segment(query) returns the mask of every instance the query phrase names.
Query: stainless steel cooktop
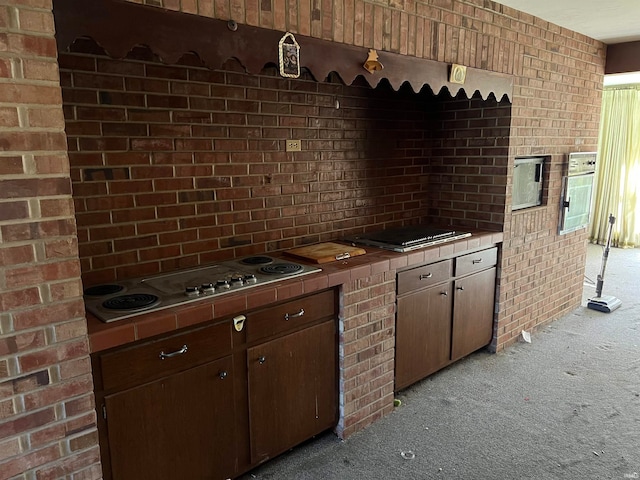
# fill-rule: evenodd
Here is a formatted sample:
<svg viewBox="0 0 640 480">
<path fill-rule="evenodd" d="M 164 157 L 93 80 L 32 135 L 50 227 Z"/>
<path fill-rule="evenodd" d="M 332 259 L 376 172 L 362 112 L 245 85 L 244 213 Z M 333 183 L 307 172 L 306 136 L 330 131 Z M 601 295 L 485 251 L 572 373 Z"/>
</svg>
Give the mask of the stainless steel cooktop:
<svg viewBox="0 0 640 480">
<path fill-rule="evenodd" d="M 309 266 L 267 256 L 254 256 L 241 259 L 170 273 L 94 286 L 84 290 L 84 299 L 87 310 L 104 322 L 109 322 L 129 318 L 140 314 L 198 301 L 203 299 L 274 282 L 289 278 L 321 271 L 318 267 Z"/>
</svg>

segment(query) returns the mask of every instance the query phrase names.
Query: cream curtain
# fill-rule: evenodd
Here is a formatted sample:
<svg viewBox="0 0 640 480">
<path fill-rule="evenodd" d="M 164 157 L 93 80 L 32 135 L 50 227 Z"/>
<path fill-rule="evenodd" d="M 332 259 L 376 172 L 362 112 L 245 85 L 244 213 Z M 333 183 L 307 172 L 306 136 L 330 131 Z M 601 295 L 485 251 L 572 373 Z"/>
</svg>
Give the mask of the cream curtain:
<svg viewBox="0 0 640 480">
<path fill-rule="evenodd" d="M 590 240 L 594 243 L 605 244 L 609 228 L 609 213 L 617 219 L 613 228 L 612 245 L 620 247 L 640 247 L 640 86 L 626 87 L 606 88 L 603 93 L 601 124 L 599 138 L 598 158 L 599 164 L 597 169 L 594 208 L 591 227 Z"/>
</svg>

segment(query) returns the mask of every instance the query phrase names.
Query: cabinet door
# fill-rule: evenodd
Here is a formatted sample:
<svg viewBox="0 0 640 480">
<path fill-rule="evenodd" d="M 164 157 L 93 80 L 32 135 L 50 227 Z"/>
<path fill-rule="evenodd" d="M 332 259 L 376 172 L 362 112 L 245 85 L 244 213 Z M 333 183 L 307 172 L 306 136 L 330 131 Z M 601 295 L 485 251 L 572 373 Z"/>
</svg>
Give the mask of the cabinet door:
<svg viewBox="0 0 640 480">
<path fill-rule="evenodd" d="M 446 283 L 399 298 L 397 305 L 395 389 L 399 390 L 423 378 L 445 366 L 449 362 L 451 345 L 451 320 L 452 306 L 451 283 Z"/>
<path fill-rule="evenodd" d="M 454 298 L 452 351 L 451 359 L 456 360 L 489 344 L 493 334 L 493 325 L 496 269 L 492 268 L 455 281 Z"/>
<path fill-rule="evenodd" d="M 335 425 L 337 420 L 336 385 L 336 351 L 335 322 L 332 320 L 251 348 L 247 350 L 249 394 L 251 459 L 253 463 L 264 461 Z"/>
<path fill-rule="evenodd" d="M 105 397 L 107 424 L 112 475 L 114 480 L 139 480 L 143 479 L 166 480 L 182 479 L 209 480 L 225 479 L 233 476 L 235 465 L 234 408 L 231 356 L 134 388 Z"/>
</svg>

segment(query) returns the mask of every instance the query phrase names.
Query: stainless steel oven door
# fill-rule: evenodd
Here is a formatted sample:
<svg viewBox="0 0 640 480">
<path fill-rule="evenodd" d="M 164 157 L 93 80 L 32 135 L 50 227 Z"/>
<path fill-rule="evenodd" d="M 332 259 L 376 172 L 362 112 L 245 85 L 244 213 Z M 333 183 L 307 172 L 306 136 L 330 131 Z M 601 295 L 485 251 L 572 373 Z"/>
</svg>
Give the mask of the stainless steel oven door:
<svg viewBox="0 0 640 480">
<path fill-rule="evenodd" d="M 561 202 L 561 209 L 559 229 L 559 234 L 566 234 L 589 226 L 592 207 L 592 200 L 594 185 L 594 173 L 563 177 L 563 192 Z"/>
</svg>

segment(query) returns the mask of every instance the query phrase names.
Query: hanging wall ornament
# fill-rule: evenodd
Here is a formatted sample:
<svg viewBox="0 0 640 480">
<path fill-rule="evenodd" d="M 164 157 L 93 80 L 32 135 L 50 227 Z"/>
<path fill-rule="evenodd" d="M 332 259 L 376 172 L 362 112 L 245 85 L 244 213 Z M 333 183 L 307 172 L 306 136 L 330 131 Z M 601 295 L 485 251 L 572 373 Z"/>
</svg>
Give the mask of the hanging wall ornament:
<svg viewBox="0 0 640 480">
<path fill-rule="evenodd" d="M 279 67 L 281 76 L 291 78 L 298 78 L 300 75 L 300 45 L 297 43 L 293 34 L 287 32 L 281 39 L 279 42 Z"/>
</svg>

